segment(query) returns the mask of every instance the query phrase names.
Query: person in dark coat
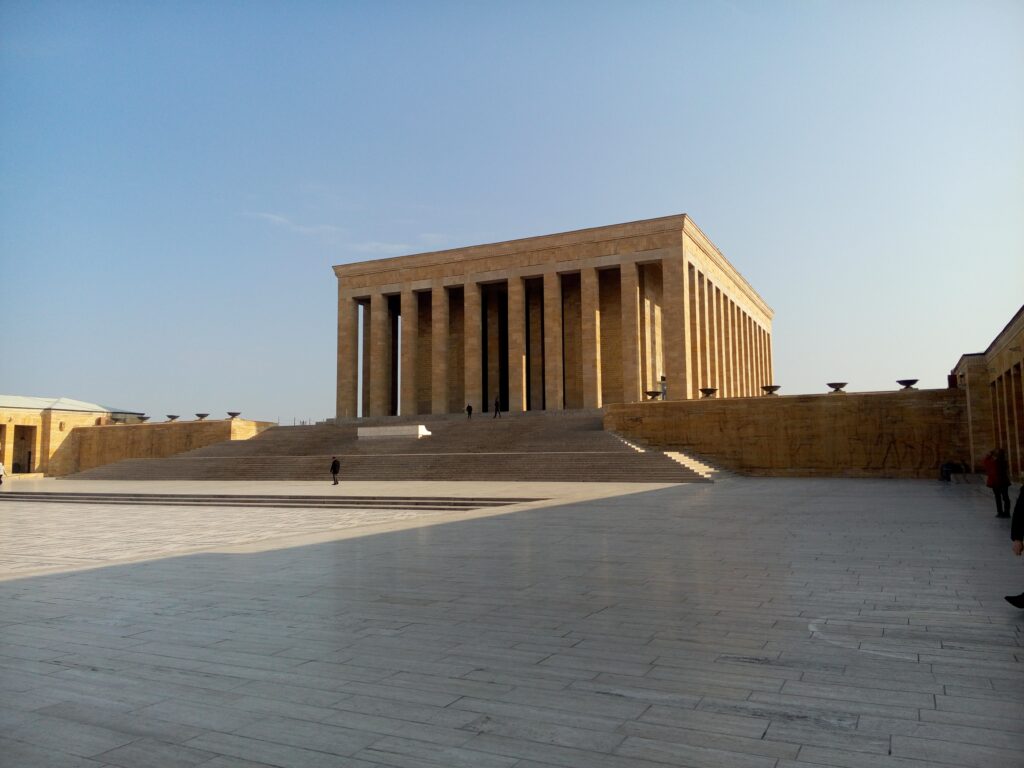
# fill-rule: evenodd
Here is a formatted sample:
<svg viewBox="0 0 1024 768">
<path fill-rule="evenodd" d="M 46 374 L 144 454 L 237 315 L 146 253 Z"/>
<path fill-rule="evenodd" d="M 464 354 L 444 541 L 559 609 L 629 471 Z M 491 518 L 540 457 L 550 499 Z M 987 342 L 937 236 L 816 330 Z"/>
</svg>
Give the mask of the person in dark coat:
<svg viewBox="0 0 1024 768">
<path fill-rule="evenodd" d="M 991 452 L 983 459 L 982 464 L 986 472 L 986 485 L 992 489 L 995 497 L 997 508 L 997 518 L 1008 518 L 1010 514 L 1010 501 L 1008 491 L 1010 484 L 1008 463 L 1005 450 L 999 447 Z"/>
<path fill-rule="evenodd" d="M 1011 530 L 1010 534 L 1014 554 L 1019 557 L 1024 551 L 1024 488 L 1022 488 L 1018 496 L 1014 509 L 1011 525 Z M 1012 605 L 1020 609 L 1024 609 L 1024 592 L 1018 595 L 1008 596 L 1004 598 Z"/>
<path fill-rule="evenodd" d="M 467 404 L 465 409 L 467 416 L 467 418 L 471 419 L 472 415 L 473 409 L 471 404 Z"/>
<path fill-rule="evenodd" d="M 501 418 L 501 409 L 500 396 L 496 396 L 494 402 L 494 414 L 492 418 Z"/>
<path fill-rule="evenodd" d="M 339 484 L 338 477 L 340 470 L 340 463 L 337 457 L 333 456 L 330 467 L 330 471 L 332 475 L 333 479 L 333 484 L 335 485 Z"/>
</svg>

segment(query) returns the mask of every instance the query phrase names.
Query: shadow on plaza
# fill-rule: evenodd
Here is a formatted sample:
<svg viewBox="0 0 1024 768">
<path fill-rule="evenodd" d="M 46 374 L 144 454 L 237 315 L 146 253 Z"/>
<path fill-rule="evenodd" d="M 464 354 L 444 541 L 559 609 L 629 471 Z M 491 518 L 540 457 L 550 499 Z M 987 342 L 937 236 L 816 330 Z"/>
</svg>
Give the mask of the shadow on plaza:
<svg viewBox="0 0 1024 768">
<path fill-rule="evenodd" d="M 850 664 L 881 678 L 897 672 L 931 674 L 918 663 L 920 632 L 905 617 L 929 612 L 948 623 L 948 663 L 996 678 L 1010 663 L 988 658 L 1018 650 L 1020 615 L 1004 608 L 988 583 L 969 586 L 993 595 L 987 605 L 963 595 L 962 568 L 988 565 L 1006 546 L 982 496 L 912 481 L 886 484 L 889 501 L 915 497 L 925 502 L 885 527 L 870 524 L 890 515 L 865 500 L 863 482 L 755 482 L 722 486 L 690 485 L 453 521 L 418 520 L 415 527 L 376 533 L 343 532 L 348 538 L 241 554 L 208 551 L 0 582 L 1 657 L 14 645 L 26 656 L 0 665 L 0 692 L 71 740 L 87 732 L 90 738 L 164 734 L 197 749 L 272 749 L 277 742 L 316 749 L 305 738 L 333 747 L 328 734 L 367 731 L 367 744 L 386 737 L 379 728 L 423 729 L 401 718 L 430 716 L 460 696 L 498 699 L 520 687 L 531 700 L 593 716 L 610 706 L 635 707 L 636 717 L 652 703 L 702 710 L 704 717 L 741 715 L 808 724 L 825 743 L 847 744 L 860 708 L 876 705 L 830 699 L 789 701 L 779 693 L 788 674 L 839 674 Z M 960 519 L 967 541 L 958 561 L 955 542 L 922 549 L 912 527 Z M 332 706 L 350 695 L 368 707 L 393 707 L 394 721 Z M 26 721 L 12 738 L 52 746 L 57 738 Z M 502 725 L 493 717 L 473 718 L 460 726 L 470 739 Z M 800 508 L 766 498 L 779 488 L 807 491 Z M 911 700 L 915 707 L 928 693 L 870 689 L 866 696 Z M 888 578 L 907 602 L 884 606 L 883 581 L 857 581 Z M 379 702 L 386 690 L 433 703 L 429 706 Z M 983 704 L 992 710 L 1022 701 L 1015 693 L 995 691 L 1006 700 Z M 805 608 L 826 626 L 814 638 Z M 844 519 L 852 542 L 832 535 Z M 582 639 L 586 649 L 578 656 L 562 653 Z M 932 585 L 922 574 L 948 567 Z M 548 653 L 563 656 L 560 664 L 545 666 Z M 730 699 L 731 685 L 743 688 L 745 695 Z M 858 509 L 870 520 L 848 519 Z M 864 639 L 877 645 L 862 653 Z"/>
</svg>

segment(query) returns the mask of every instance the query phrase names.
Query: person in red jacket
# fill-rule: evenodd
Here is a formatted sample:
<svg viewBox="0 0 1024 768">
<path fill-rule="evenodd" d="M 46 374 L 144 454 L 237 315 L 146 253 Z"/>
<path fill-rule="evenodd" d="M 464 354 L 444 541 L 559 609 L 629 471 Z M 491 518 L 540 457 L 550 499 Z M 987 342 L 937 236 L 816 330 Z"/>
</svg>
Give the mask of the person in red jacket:
<svg viewBox="0 0 1024 768">
<path fill-rule="evenodd" d="M 1009 469 L 1006 454 L 1004 448 L 996 448 L 983 458 L 982 465 L 987 473 L 986 485 L 992 489 L 996 500 L 998 518 L 1006 518 L 1010 517 L 1010 502 L 1008 491 L 1010 483 L 1009 478 Z"/>
</svg>

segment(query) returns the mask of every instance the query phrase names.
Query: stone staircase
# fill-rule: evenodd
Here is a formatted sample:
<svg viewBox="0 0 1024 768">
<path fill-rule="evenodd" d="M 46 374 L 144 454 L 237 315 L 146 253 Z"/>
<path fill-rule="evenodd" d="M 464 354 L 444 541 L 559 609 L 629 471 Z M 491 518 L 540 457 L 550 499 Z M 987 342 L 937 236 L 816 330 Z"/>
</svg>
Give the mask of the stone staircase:
<svg viewBox="0 0 1024 768">
<path fill-rule="evenodd" d="M 404 423 L 424 423 L 433 435 L 423 439 L 401 438 L 356 439 L 357 422 L 330 425 L 274 427 L 247 441 L 226 441 L 164 459 L 131 459 L 95 468 L 72 476 L 76 479 L 157 480 L 328 480 L 331 456 L 339 456 L 342 479 L 363 481 L 424 480 L 615 482 L 703 482 L 706 478 L 657 451 L 640 452 L 603 428 L 599 411 L 569 411 L 560 413 L 505 414 L 498 420 L 485 413 L 471 419 L 458 415 L 359 420 L 358 426 Z"/>
</svg>

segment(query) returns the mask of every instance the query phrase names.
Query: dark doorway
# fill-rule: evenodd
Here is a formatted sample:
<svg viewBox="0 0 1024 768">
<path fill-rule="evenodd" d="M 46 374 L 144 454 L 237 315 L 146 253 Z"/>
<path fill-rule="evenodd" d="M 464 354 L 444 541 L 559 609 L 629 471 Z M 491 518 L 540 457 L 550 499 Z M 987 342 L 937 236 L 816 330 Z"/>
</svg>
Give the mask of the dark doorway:
<svg viewBox="0 0 1024 768">
<path fill-rule="evenodd" d="M 11 471 L 12 473 L 31 473 L 33 469 L 33 463 L 37 428 L 33 426 L 27 426 L 15 425 L 14 430 L 14 444 Z"/>
</svg>

